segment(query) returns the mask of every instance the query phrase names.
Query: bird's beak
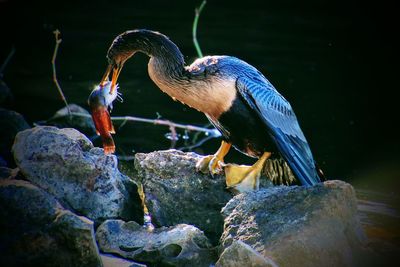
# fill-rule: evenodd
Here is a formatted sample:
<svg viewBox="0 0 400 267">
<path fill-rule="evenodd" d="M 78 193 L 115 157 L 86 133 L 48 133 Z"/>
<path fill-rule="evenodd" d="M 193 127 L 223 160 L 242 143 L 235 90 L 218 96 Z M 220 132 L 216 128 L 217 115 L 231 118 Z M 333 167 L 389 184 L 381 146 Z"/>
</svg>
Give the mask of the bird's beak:
<svg viewBox="0 0 400 267">
<path fill-rule="evenodd" d="M 104 86 L 106 82 L 107 83 L 109 80 L 109 75 L 111 71 L 112 67 L 112 66 L 113 65 L 109 64 L 104 75 L 103 76 L 100 83 L 100 86 Z"/>
<path fill-rule="evenodd" d="M 114 91 L 117 83 L 118 78 L 123 66 L 122 64 L 118 65 L 113 65 L 109 64 L 104 75 L 103 75 L 100 85 L 103 86 L 109 81 L 109 76 L 112 70 L 112 74 L 111 85 L 110 93 L 111 95 Z"/>
<path fill-rule="evenodd" d="M 110 94 L 112 94 L 116 86 L 117 80 L 122 69 L 122 65 L 123 67 L 122 63 L 121 65 L 115 65 L 113 68 L 112 78 L 111 83 L 111 87 Z"/>
</svg>

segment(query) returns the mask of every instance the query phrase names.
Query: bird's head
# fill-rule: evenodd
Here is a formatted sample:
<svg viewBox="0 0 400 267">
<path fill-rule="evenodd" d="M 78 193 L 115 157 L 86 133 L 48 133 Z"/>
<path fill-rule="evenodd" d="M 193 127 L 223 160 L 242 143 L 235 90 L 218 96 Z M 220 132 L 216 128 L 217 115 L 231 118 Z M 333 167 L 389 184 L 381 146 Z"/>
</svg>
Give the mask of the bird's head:
<svg viewBox="0 0 400 267">
<path fill-rule="evenodd" d="M 113 92 L 117 83 L 117 80 L 125 62 L 131 57 L 138 51 L 134 41 L 136 36 L 133 31 L 128 31 L 116 37 L 108 50 L 107 54 L 108 66 L 104 75 L 99 85 L 103 85 L 110 80 L 108 79 L 111 73 L 111 92 Z"/>
<path fill-rule="evenodd" d="M 151 57 L 154 56 L 161 58 L 167 58 L 166 63 L 171 64 L 169 63 L 174 62 L 179 66 L 184 64 L 183 56 L 176 45 L 168 39 L 168 37 L 158 32 L 144 29 L 133 30 L 127 31 L 117 36 L 113 41 L 107 53 L 107 57 L 109 64 L 101 82 L 100 85 L 104 85 L 109 79 L 110 73 L 112 77 L 111 80 L 112 83 L 111 88 L 111 93 L 114 91 L 118 77 L 122 69 L 125 62 L 137 52 L 141 52 L 146 54 Z"/>
</svg>

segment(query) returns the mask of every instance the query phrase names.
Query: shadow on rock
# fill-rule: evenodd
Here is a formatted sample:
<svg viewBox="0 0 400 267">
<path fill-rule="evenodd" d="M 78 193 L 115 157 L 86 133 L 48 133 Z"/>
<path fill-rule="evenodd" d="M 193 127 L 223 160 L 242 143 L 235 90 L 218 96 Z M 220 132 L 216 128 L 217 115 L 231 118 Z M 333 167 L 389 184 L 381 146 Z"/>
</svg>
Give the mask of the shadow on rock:
<svg viewBox="0 0 400 267">
<path fill-rule="evenodd" d="M 202 231 L 191 225 L 180 224 L 172 227 L 164 227 L 155 229 L 153 232 L 148 232 L 146 229 L 135 222 L 124 222 L 120 220 L 108 220 L 98 227 L 96 234 L 96 238 L 100 248 L 103 252 L 117 254 L 123 257 L 154 266 L 203 266 L 208 267 L 216 261 L 216 252 Z"/>
<path fill-rule="evenodd" d="M 68 108 L 64 107 L 56 112 L 50 119 L 44 121 L 40 121 L 35 124 L 45 126 L 54 126 L 60 128 L 72 128 L 76 129 L 81 132 L 90 137 L 96 136 L 96 129 L 92 119 L 89 112 L 85 109 L 75 104 L 69 104 L 68 106 L 71 113 L 71 116 L 68 112 Z"/>
<path fill-rule="evenodd" d="M 154 223 L 159 226 L 171 226 L 181 223 L 192 224 L 204 231 L 207 236 L 211 239 L 213 243 L 217 243 L 223 229 L 223 219 L 220 212 L 222 207 L 232 198 L 232 194 L 226 190 L 225 179 L 222 175 L 213 177 L 196 172 L 195 165 L 200 156 L 194 153 L 186 153 L 175 150 L 168 150 L 166 151 L 157 151 L 147 154 L 137 153 L 135 159 L 135 167 L 138 173 L 137 178 L 143 184 L 145 195 L 145 200 L 153 219 Z"/>
<path fill-rule="evenodd" d="M 0 218 L 0 266 L 102 266 L 94 236 L 93 222 L 84 217 L 80 217 L 65 209 L 60 205 L 54 197 L 28 182 L 19 180 L 8 179 L 0 180 L 0 208 L 2 215 Z"/>
<path fill-rule="evenodd" d="M 14 111 L 9 110 L 0 108 L 0 126 L 1 124 L 0 131 L 0 161 L 2 157 L 4 162 L 3 165 L 6 166 L 14 167 L 14 161 L 11 152 L 11 148 L 15 137 L 17 133 L 23 130 L 31 128 L 22 115 Z"/>
<path fill-rule="evenodd" d="M 236 239 L 245 243 L 265 258 L 270 259 L 280 266 L 365 266 L 366 260 L 365 256 L 371 251 L 366 250 L 367 241 L 357 217 L 357 204 L 354 190 L 351 185 L 341 181 L 328 181 L 308 188 L 296 186 L 288 187 L 275 187 L 239 195 L 233 198 L 222 211 L 225 218 L 225 229 L 221 239 L 221 247 L 226 250 L 221 256 L 219 266 L 233 266 L 222 264 L 229 261 L 225 258 L 239 253 L 237 249 L 231 247 Z"/>
<path fill-rule="evenodd" d="M 16 163 L 25 177 L 30 181 L 55 196 L 63 206 L 89 218 L 99 224 L 106 219 L 121 218 L 125 220 L 142 220 L 143 213 L 141 208 L 136 185 L 130 178 L 120 173 L 117 167 L 117 158 L 113 155 L 104 155 L 103 150 L 99 148 L 94 148 L 89 139 L 75 129 L 68 128 L 62 129 L 46 126 L 39 126 L 18 133 L 13 146 L 13 152 Z"/>
</svg>

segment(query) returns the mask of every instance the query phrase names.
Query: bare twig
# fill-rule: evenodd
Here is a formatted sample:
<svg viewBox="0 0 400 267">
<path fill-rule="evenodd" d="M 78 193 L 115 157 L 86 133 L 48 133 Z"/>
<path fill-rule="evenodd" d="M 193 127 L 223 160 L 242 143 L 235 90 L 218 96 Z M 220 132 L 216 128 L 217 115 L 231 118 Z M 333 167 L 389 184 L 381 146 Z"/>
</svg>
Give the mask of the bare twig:
<svg viewBox="0 0 400 267">
<path fill-rule="evenodd" d="M 56 68 L 56 59 L 58 51 L 59 46 L 62 41 L 63 40 L 59 38 L 60 32 L 57 28 L 56 30 L 52 32 L 54 33 L 56 42 L 55 46 L 51 63 L 52 63 L 53 76 L 53 80 L 58 90 L 62 100 L 66 106 L 69 115 L 71 118 L 71 111 L 68 104 L 60 85 L 57 79 Z"/>
<path fill-rule="evenodd" d="M 195 9 L 195 17 L 193 23 L 192 32 L 193 42 L 196 49 L 197 53 L 199 57 L 203 57 L 203 55 L 201 49 L 197 40 L 197 30 L 198 22 L 200 15 L 200 14 L 206 3 L 206 0 L 203 0 L 203 1 L 199 7 Z"/>
<path fill-rule="evenodd" d="M 193 149 L 198 147 L 202 145 L 207 141 L 215 137 L 211 136 L 207 136 L 203 138 L 196 142 L 192 142 L 194 143 L 193 145 L 180 147 L 177 149 L 179 150 L 186 151 L 184 150 L 191 151 Z M 200 133 L 199 131 L 198 133 Z"/>
<path fill-rule="evenodd" d="M 170 149 L 175 148 L 176 144 L 176 142 L 178 139 L 178 135 L 176 131 L 176 128 L 172 125 L 170 125 L 169 128 L 171 135 L 171 144 Z"/>
<path fill-rule="evenodd" d="M 13 46 L 10 52 L 7 57 L 3 63 L 0 68 L 0 79 L 3 78 L 3 73 L 5 69 L 15 52 L 15 48 Z"/>
<path fill-rule="evenodd" d="M 182 124 L 176 123 L 173 122 L 168 120 L 154 119 L 148 119 L 139 117 L 129 116 L 115 116 L 110 118 L 113 121 L 122 121 L 123 123 L 127 121 L 131 121 L 148 123 L 156 125 L 161 125 L 169 127 L 184 129 L 188 131 L 203 132 L 208 135 L 212 137 L 220 137 L 221 135 L 219 131 L 215 129 L 210 129 L 202 127 L 191 125 Z M 77 116 L 79 116 L 91 118 L 91 115 L 83 113 L 79 113 L 73 112 L 70 114 Z"/>
<path fill-rule="evenodd" d="M 218 130 L 214 129 L 210 129 L 202 127 L 191 125 L 179 124 L 168 120 L 154 119 L 147 119 L 138 117 L 128 116 L 124 116 L 120 117 L 116 116 L 117 117 L 111 117 L 112 121 L 117 121 L 122 120 L 141 122 L 154 124 L 157 125 L 162 125 L 170 127 L 185 129 L 189 131 L 193 131 L 202 132 L 206 133 L 214 137 L 218 137 L 221 136 L 221 135 Z"/>
</svg>

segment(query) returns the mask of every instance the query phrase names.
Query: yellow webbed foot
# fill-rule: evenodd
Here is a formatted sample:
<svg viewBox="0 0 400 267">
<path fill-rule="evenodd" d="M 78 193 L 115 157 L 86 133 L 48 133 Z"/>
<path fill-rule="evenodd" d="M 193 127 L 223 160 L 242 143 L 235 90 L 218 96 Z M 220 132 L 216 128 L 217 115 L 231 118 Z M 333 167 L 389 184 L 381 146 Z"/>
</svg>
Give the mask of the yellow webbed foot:
<svg viewBox="0 0 400 267">
<path fill-rule="evenodd" d="M 197 171 L 200 171 L 204 173 L 208 173 L 208 172 L 212 175 L 221 173 L 223 169 L 224 163 L 224 158 L 229 151 L 231 144 L 228 143 L 224 141 L 222 141 L 221 145 L 217 152 L 213 155 L 204 156 L 197 162 L 196 167 Z"/>
<path fill-rule="evenodd" d="M 259 180 L 261 176 L 265 162 L 269 157 L 272 153 L 265 152 L 256 163 L 252 166 L 228 164 L 224 167 L 226 179 L 226 184 L 228 188 L 232 188 L 240 193 L 259 189 Z"/>
<path fill-rule="evenodd" d="M 223 173 L 222 172 L 223 159 L 222 161 L 219 159 L 214 155 L 209 155 L 203 157 L 198 161 L 196 165 L 196 169 L 197 171 L 201 171 L 203 173 L 208 173 L 208 171 L 211 175 Z"/>
</svg>

